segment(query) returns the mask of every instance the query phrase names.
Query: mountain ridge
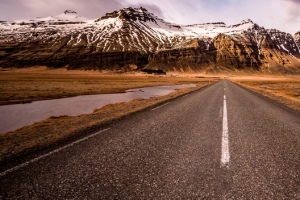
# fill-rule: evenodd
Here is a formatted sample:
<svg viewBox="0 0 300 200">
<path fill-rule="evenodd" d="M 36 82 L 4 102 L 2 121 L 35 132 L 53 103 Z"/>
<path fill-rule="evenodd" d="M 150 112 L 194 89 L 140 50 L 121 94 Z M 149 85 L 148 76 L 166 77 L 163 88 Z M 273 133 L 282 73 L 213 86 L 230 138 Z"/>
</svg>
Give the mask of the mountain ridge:
<svg viewBox="0 0 300 200">
<path fill-rule="evenodd" d="M 259 71 L 270 72 L 270 64 L 274 72 L 287 73 L 300 72 L 300 62 L 300 32 L 295 34 L 295 38 L 290 34 L 274 29 L 265 29 L 249 19 L 243 20 L 237 24 L 227 26 L 224 22 L 184 25 L 166 22 L 143 8 L 133 8 L 129 7 L 117 11 L 111 12 L 97 19 L 89 20 L 78 15 L 75 11 L 67 10 L 62 14 L 52 17 L 40 18 L 33 20 L 18 22 L 0 22 L 0 67 L 23 67 L 37 65 L 45 65 L 51 67 L 61 67 L 66 66 L 70 69 L 90 69 L 126 71 L 129 65 L 136 65 L 136 69 L 160 69 L 166 71 L 203 71 L 213 72 L 223 70 L 242 70 L 247 69 Z"/>
</svg>

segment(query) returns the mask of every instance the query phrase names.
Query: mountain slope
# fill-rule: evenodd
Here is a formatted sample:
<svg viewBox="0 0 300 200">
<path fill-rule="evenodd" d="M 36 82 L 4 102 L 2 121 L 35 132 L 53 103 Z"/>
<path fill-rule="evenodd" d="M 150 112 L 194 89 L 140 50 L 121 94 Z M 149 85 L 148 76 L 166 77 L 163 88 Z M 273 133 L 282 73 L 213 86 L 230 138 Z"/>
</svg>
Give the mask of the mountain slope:
<svg viewBox="0 0 300 200">
<path fill-rule="evenodd" d="M 76 12 L 68 10 L 60 15 L 44 18 L 38 18 L 34 20 L 18 22 L 0 22 L 0 67 L 20 67 L 38 65 L 45 65 L 51 67 L 59 67 L 66 66 L 70 69 L 80 68 L 85 69 L 94 69 L 127 70 L 129 65 L 135 65 L 140 69 L 145 67 L 149 69 L 162 69 L 166 71 L 179 71 L 186 72 L 205 71 L 214 72 L 226 70 L 239 70 L 248 69 L 269 72 L 291 73 L 300 71 L 300 64 L 299 33 L 295 35 L 295 39 L 289 34 L 272 29 L 267 30 L 248 19 L 234 25 L 228 26 L 222 22 L 190 25 L 180 25 L 166 22 L 143 8 L 124 8 L 94 20 L 88 20 L 80 16 Z"/>
</svg>

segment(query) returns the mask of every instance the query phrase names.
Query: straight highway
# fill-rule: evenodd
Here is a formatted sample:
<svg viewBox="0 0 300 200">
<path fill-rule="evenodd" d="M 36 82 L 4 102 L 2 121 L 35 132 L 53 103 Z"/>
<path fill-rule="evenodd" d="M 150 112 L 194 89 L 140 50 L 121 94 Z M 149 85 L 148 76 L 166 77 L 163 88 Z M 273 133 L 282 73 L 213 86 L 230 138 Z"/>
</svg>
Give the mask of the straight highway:
<svg viewBox="0 0 300 200">
<path fill-rule="evenodd" d="M 228 81 L 225 79 L 217 83 L 184 96 L 152 108 L 145 110 L 115 121 L 108 126 L 77 141 L 67 144 L 36 158 L 1 172 L 0 181 L 0 199 L 206 199 L 300 199 L 300 114 L 282 105 Z"/>
</svg>

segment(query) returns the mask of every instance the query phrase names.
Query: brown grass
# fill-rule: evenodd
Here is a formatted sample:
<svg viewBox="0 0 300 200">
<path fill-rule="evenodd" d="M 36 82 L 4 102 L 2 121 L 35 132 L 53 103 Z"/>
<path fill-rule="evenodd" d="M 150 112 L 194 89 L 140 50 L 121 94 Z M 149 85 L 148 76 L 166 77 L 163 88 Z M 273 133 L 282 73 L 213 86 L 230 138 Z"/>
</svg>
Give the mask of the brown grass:
<svg viewBox="0 0 300 200">
<path fill-rule="evenodd" d="M 185 94 L 205 86 L 209 84 L 221 80 L 217 78 L 180 78 L 136 76 L 125 76 L 95 74 L 88 72 L 81 72 L 84 74 L 77 74 L 74 72 L 67 74 L 55 73 L 51 70 L 48 74 L 42 73 L 23 72 L 19 74 L 15 72 L 10 72 L 5 75 L 1 74 L 1 81 L 5 83 L 2 87 L 6 93 L 18 95 L 17 92 L 23 93 L 17 99 L 21 97 L 27 98 L 31 95 L 34 100 L 45 97 L 45 93 L 48 98 L 62 97 L 61 92 L 57 92 L 57 90 L 65 91 L 64 95 L 73 95 L 112 92 L 122 92 L 127 89 L 139 87 L 162 85 L 166 85 L 190 83 L 198 83 L 198 88 L 183 88 L 176 91 L 165 96 L 150 98 L 152 99 L 137 99 L 127 103 L 122 103 L 112 104 L 105 106 L 91 114 L 72 117 L 66 116 L 55 118 L 51 117 L 46 120 L 34 124 L 5 134 L 0 134 L 0 161 L 6 158 L 12 157 L 16 155 L 22 155 L 35 149 L 43 146 L 50 145 L 67 138 L 84 134 L 89 130 L 98 128 L 104 124 L 110 121 L 124 116 L 150 107 Z M 15 99 L 8 96 L 3 100 L 10 100 Z M 22 90 L 25 87 L 29 88 L 23 92 Z M 17 90 L 11 90 L 13 85 Z M 37 92 L 31 89 L 37 87 Z M 92 90 L 85 91 L 88 88 L 92 88 Z M 61 89 L 54 89 L 59 87 Z"/>
<path fill-rule="evenodd" d="M 169 85 L 193 83 L 199 83 L 210 80 L 210 78 L 202 78 L 204 79 L 185 77 L 174 77 L 158 76 L 139 74 L 135 75 L 134 73 L 121 75 L 105 73 L 97 71 L 83 71 L 75 70 L 69 71 L 65 69 L 54 69 L 50 70 L 45 67 L 31 67 L 33 68 L 17 69 L 5 69 L 0 70 L 0 105 L 28 102 L 35 100 L 52 99 L 82 95 L 113 93 L 125 92 L 125 90 L 135 88 L 152 86 Z"/>
<path fill-rule="evenodd" d="M 263 95 L 282 103 L 291 108 L 300 111 L 300 76 L 255 76 L 251 77 L 232 77 L 228 79 L 250 89 Z"/>
</svg>

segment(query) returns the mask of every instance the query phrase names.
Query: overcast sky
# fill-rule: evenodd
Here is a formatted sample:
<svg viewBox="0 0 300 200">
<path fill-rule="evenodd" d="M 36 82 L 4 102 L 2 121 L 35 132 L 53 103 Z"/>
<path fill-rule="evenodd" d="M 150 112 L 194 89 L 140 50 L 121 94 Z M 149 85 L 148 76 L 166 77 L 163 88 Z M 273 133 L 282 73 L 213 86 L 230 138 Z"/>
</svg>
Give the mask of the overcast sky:
<svg viewBox="0 0 300 200">
<path fill-rule="evenodd" d="M 148 1 L 144 0 L 0 0 L 0 21 L 7 20 L 18 20 L 33 19 L 37 17 L 43 17 L 60 14 L 67 9 L 75 10 L 81 16 L 92 19 L 102 17 L 105 13 L 114 11 L 126 7 L 138 7 L 142 6 L 156 15 L 162 18 L 166 21 L 182 24 L 191 24 L 211 22 L 224 22 L 228 25 L 232 25 L 238 23 L 242 20 L 250 18 L 256 23 L 267 28 L 275 28 L 293 34 L 300 30 L 300 0 L 152 0 Z"/>
</svg>

